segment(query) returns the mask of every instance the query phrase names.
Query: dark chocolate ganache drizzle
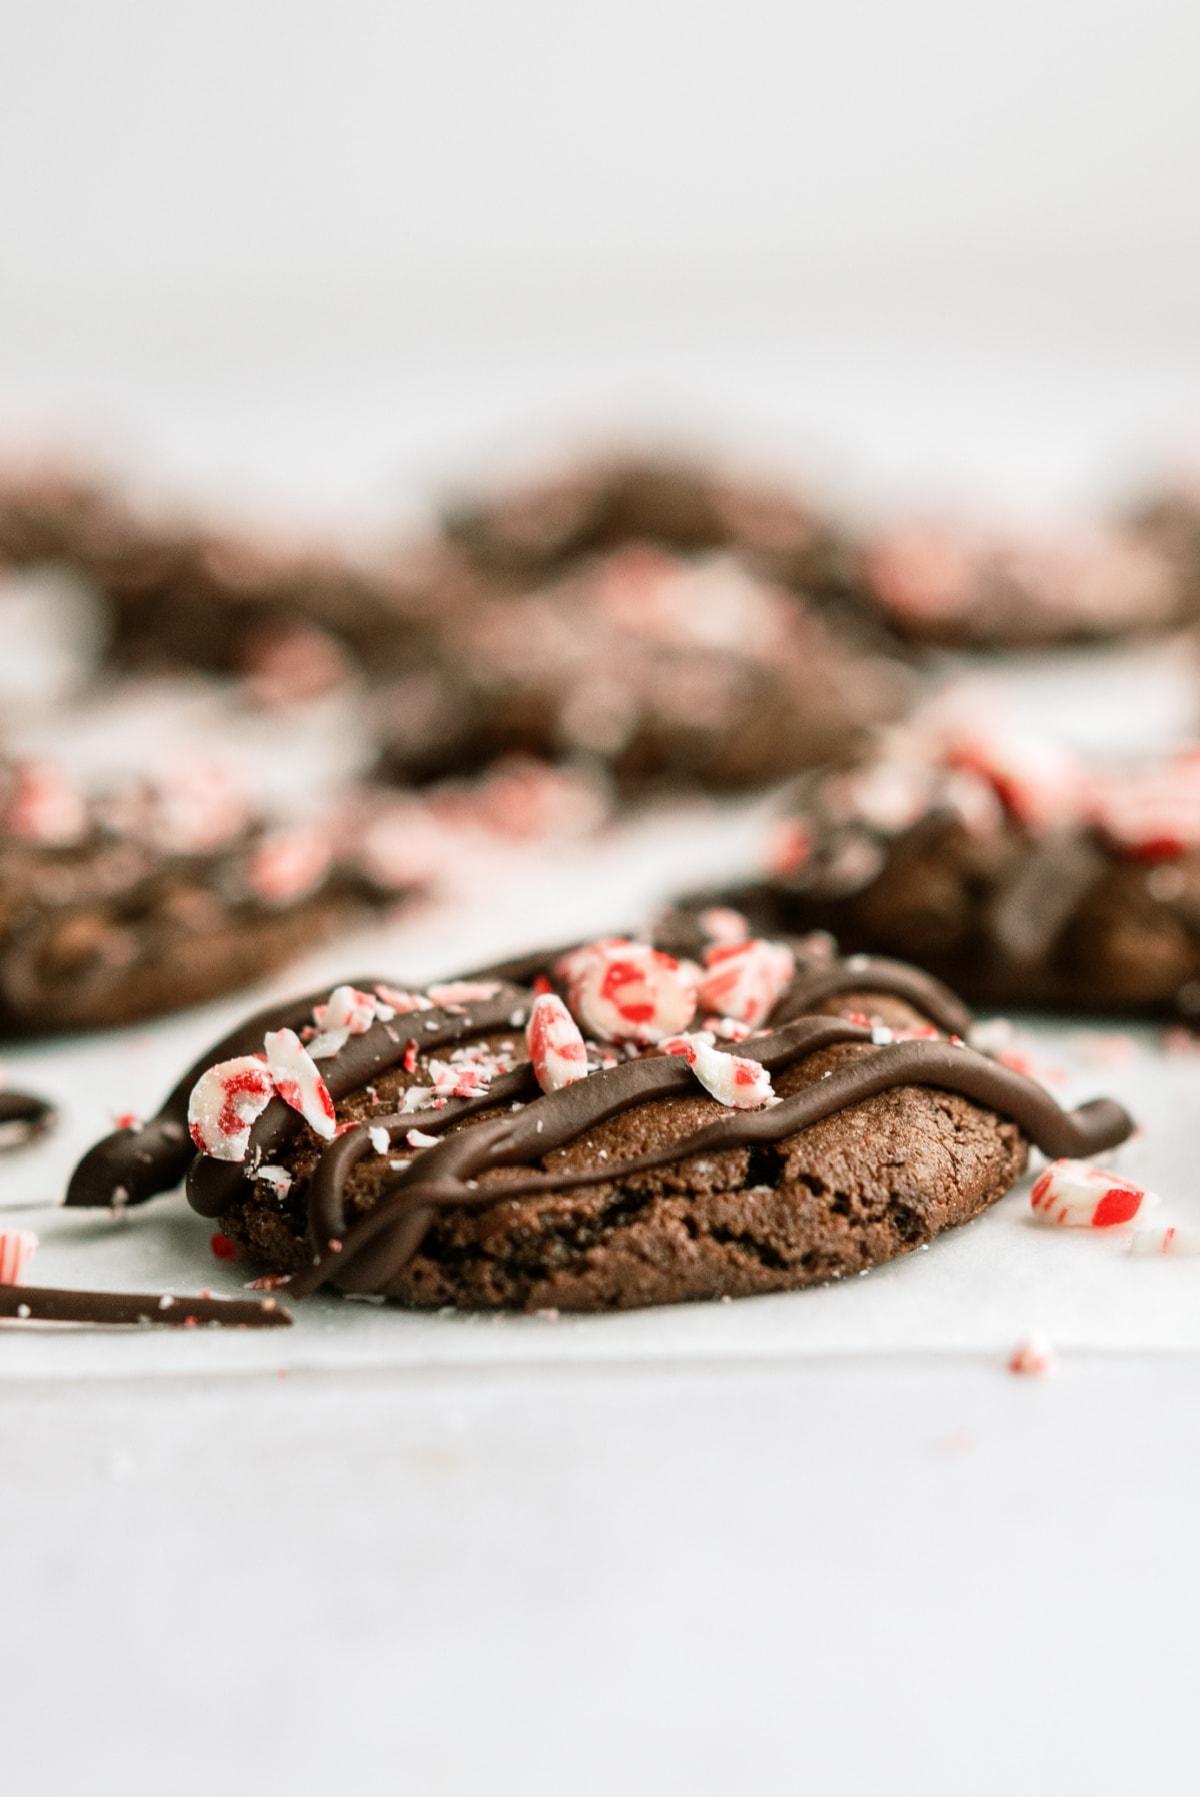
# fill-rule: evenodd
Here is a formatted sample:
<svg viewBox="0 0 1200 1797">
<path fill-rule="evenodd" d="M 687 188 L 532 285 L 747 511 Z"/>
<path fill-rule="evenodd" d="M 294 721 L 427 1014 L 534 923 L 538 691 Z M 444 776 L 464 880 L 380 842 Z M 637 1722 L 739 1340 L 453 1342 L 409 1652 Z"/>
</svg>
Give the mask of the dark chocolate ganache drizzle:
<svg viewBox="0 0 1200 1797">
<path fill-rule="evenodd" d="M 962 1044 L 971 1016 L 942 983 L 901 962 L 854 956 L 803 962 L 772 1013 L 769 1031 L 736 1044 L 737 1052 L 776 1072 L 835 1044 L 857 1044 L 871 1050 L 764 1110 L 727 1112 L 707 1126 L 638 1158 L 565 1174 L 546 1173 L 537 1163 L 608 1119 L 655 1100 L 696 1093 L 696 1082 L 685 1057 L 652 1053 L 604 1068 L 554 1093 L 542 1094 L 527 1060 L 492 1080 L 487 1091 L 423 1110 L 376 1114 L 345 1129 L 320 1152 L 307 1191 L 306 1225 L 313 1264 L 290 1282 L 296 1296 L 331 1282 L 344 1291 L 387 1294 L 439 1211 L 621 1179 L 709 1152 L 781 1140 L 878 1093 L 910 1084 L 958 1093 L 1008 1118 L 1048 1156 L 1088 1157 L 1124 1141 L 1133 1125 L 1121 1106 L 1105 1098 L 1065 1111 L 1042 1086 Z M 257 1047 L 264 1030 L 306 1021 L 322 993 L 250 1020 L 190 1068 L 155 1119 L 138 1131 L 120 1131 L 95 1147 L 76 1170 L 66 1201 L 76 1205 L 110 1204 L 115 1183 L 135 1203 L 176 1183 L 186 1169 L 188 1202 L 212 1219 L 235 1207 L 247 1178 L 304 1125 L 300 1115 L 274 1099 L 252 1127 L 246 1162 L 230 1163 L 194 1154 L 186 1133 L 187 1094 L 205 1067 Z M 498 977 L 488 996 L 377 1021 L 320 1065 L 333 1099 L 344 1099 L 401 1062 L 412 1040 L 420 1052 L 522 1029 L 533 997 L 528 985 Z M 894 1040 L 846 1018 L 811 1013 L 832 997 L 897 997 L 929 1019 L 944 1036 Z M 379 1129 L 388 1132 L 388 1153 L 405 1157 L 371 1212 L 348 1220 L 345 1199 L 351 1170 L 377 1147 Z M 546 953 L 503 966 L 526 982 L 550 970 L 558 956 Z M 406 1144 L 413 1129 L 440 1139 L 417 1151 Z"/>
<path fill-rule="evenodd" d="M 56 1107 L 47 1100 L 36 1095 L 13 1090 L 0 1089 L 0 1152 L 9 1152 L 25 1146 L 46 1133 L 56 1125 L 58 1115 Z"/>
</svg>

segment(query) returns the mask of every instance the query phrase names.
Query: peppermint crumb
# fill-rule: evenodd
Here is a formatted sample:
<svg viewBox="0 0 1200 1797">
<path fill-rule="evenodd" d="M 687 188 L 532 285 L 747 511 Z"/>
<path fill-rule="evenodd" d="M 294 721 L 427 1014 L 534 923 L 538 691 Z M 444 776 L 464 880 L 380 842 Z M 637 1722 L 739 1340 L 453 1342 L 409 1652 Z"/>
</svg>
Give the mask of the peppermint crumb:
<svg viewBox="0 0 1200 1797">
<path fill-rule="evenodd" d="M 17 1310 L 18 1317 L 22 1319 L 27 1319 L 31 1316 L 31 1311 L 28 1304 L 23 1303 L 18 1305 Z"/>
<path fill-rule="evenodd" d="M 170 1294 L 164 1294 L 159 1298 L 158 1305 L 159 1311 L 165 1311 L 170 1309 L 173 1305 L 175 1300 Z"/>
</svg>

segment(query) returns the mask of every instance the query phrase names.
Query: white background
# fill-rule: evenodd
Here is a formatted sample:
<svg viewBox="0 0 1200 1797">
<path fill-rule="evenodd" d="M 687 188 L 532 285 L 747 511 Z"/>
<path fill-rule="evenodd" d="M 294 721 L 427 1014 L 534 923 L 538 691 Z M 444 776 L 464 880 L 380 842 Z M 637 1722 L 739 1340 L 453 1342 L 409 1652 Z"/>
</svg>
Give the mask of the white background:
<svg viewBox="0 0 1200 1797">
<path fill-rule="evenodd" d="M 525 449 L 532 436 L 608 419 L 704 427 L 876 492 L 984 489 L 1034 504 L 1115 481 L 1129 460 L 1195 443 L 1200 364 L 1200 171 L 1194 108 L 1200 14 L 1176 0 L 1032 0 L 816 5 L 767 0 L 710 8 L 679 0 L 402 4 L 110 0 L 104 7 L 9 0 L 0 11 L 0 394 L 9 434 L 66 432 L 147 474 L 253 505 L 300 505 L 315 518 L 390 513 L 496 446 Z"/>
<path fill-rule="evenodd" d="M 1200 179 L 1195 100 L 1200 14 L 1176 1 L 877 5 L 361 4 L 6 0 L 0 11 L 0 443 L 75 441 L 150 485 L 317 523 L 387 526 L 465 466 L 606 422 L 697 431 L 797 466 L 871 504 L 947 493 L 1042 509 L 1119 486 L 1151 457 L 1195 445 L 1200 378 Z M 1096 1792 L 1191 1789 L 1198 1447 L 1186 1262 L 1136 1270 L 1139 1312 L 1165 1278 L 1158 1355 L 1103 1349 L 1085 1288 L 1094 1279 L 1116 1343 L 1133 1339 L 1115 1269 L 1093 1243 L 1053 1243 L 1066 1350 L 1059 1378 L 1037 1385 L 1001 1371 L 1028 1241 L 1001 1213 L 891 1278 L 820 1299 L 822 1314 L 886 1294 L 887 1326 L 865 1350 L 779 1355 L 751 1306 L 732 1327 L 763 1353 L 675 1357 L 638 1329 L 638 1353 L 503 1364 L 241 1371 L 145 1380 L 104 1354 L 104 1379 L 80 1376 L 77 1342 L 30 1374 L 31 1337 L 0 1341 L 0 1702 L 6 1790 L 58 1796 L 78 1789 L 524 1791 Z M 998 1308 L 951 1339 L 937 1321 L 964 1304 L 944 1282 L 993 1241 L 1014 1269 Z M 145 1035 L 123 1052 L 156 1089 L 174 1077 Z M 1172 1199 L 1191 1215 L 1200 1199 L 1181 1170 Z M 1196 1113 L 1181 1088 L 1179 1163 Z"/>
</svg>

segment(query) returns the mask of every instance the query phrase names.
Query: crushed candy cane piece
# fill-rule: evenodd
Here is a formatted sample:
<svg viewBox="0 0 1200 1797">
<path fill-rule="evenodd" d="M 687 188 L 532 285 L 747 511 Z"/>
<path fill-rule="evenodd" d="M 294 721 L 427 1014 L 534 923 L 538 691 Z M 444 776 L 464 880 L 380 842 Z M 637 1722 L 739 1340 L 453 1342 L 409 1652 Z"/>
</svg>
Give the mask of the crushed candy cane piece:
<svg viewBox="0 0 1200 1797">
<path fill-rule="evenodd" d="M 1152 863 L 1175 860 L 1200 845 L 1200 751 L 1194 749 L 1181 752 L 1153 766 L 1122 770 L 1096 778 L 1089 789 L 1087 808 L 1089 818 L 1117 849 L 1135 860 Z"/>
<path fill-rule="evenodd" d="M 314 1061 L 333 1058 L 343 1049 L 350 1038 L 351 1032 L 347 1026 L 335 1029 L 320 1031 L 306 1040 L 305 1045 L 309 1054 Z"/>
<path fill-rule="evenodd" d="M 53 846 L 64 846 L 77 841 L 87 832 L 88 818 L 85 800 L 64 771 L 52 762 L 28 761 L 17 765 L 13 772 L 13 788 L 3 815 L 4 828 L 15 836 Z"/>
<path fill-rule="evenodd" d="M 496 996 L 500 989 L 499 983 L 495 981 L 477 981 L 459 980 L 432 985 L 427 988 L 429 1000 L 437 1007 L 447 1007 L 486 1000 Z"/>
<path fill-rule="evenodd" d="M 294 1031 L 289 1028 L 265 1034 L 264 1043 L 268 1063 L 278 1096 L 301 1115 L 318 1136 L 326 1140 L 334 1139 L 337 1127 L 333 1101 L 320 1071 Z"/>
<path fill-rule="evenodd" d="M 1200 1255 L 1200 1228 L 1183 1226 L 1167 1226 L 1135 1229 L 1129 1245 L 1129 1253 L 1137 1257 L 1164 1256 L 1190 1257 Z"/>
<path fill-rule="evenodd" d="M 314 1006 L 313 1018 L 320 1031 L 346 1031 L 353 1036 L 365 1034 L 381 1012 L 377 996 L 363 992 L 348 984 L 335 987 L 326 1003 Z M 389 1016 L 394 1014 L 390 1007 L 385 1006 Z"/>
<path fill-rule="evenodd" d="M 568 1009 L 556 994 L 542 994 L 535 999 L 525 1034 L 532 1066 L 539 1085 L 544 1092 L 554 1092 L 587 1076 L 589 1070 L 584 1038 Z"/>
<path fill-rule="evenodd" d="M 382 1126 L 371 1126 L 368 1131 L 369 1138 L 375 1153 L 381 1156 L 386 1155 L 389 1151 L 391 1143 L 389 1131 Z"/>
<path fill-rule="evenodd" d="M 215 1232 L 210 1239 L 210 1249 L 216 1259 L 223 1260 L 235 1260 L 238 1256 L 237 1247 L 228 1236 L 221 1232 Z"/>
<path fill-rule="evenodd" d="M 270 1068 L 262 1057 L 250 1054 L 219 1063 L 205 1070 L 193 1088 L 189 1099 L 188 1122 L 190 1138 L 199 1152 L 215 1159 L 237 1162 L 246 1159 L 252 1126 L 276 1093 Z"/>
<path fill-rule="evenodd" d="M 414 1128 L 406 1131 L 406 1140 L 409 1146 L 416 1148 L 429 1148 L 438 1144 L 439 1137 Z"/>
<path fill-rule="evenodd" d="M 399 989 L 385 983 L 376 983 L 375 992 L 391 1009 L 392 1015 L 407 1014 L 415 1011 L 426 1010 L 433 1008 L 431 1000 L 425 994 Z"/>
<path fill-rule="evenodd" d="M 1054 1162 L 1042 1172 L 1032 1188 L 1031 1204 L 1034 1213 L 1041 1221 L 1073 1227 L 1109 1228 L 1126 1224 L 1158 1203 L 1156 1196 L 1090 1163 L 1063 1159 Z"/>
<path fill-rule="evenodd" d="M 291 1172 L 279 1165 L 269 1164 L 258 1167 L 255 1174 L 257 1180 L 269 1186 L 279 1200 L 285 1199 L 293 1183 Z"/>
<path fill-rule="evenodd" d="M 720 1016 L 735 1019 L 753 1029 L 763 1024 L 795 976 L 794 952 L 784 944 L 753 938 L 736 943 L 715 945 L 704 954 L 704 972 L 699 989 L 700 1005 Z"/>
<path fill-rule="evenodd" d="M 945 766 L 978 775 L 989 783 L 1009 814 L 1032 831 L 1042 831 L 1073 822 L 1079 815 L 1083 799 L 1082 773 L 1070 751 L 1048 739 L 1037 739 L 1012 732 L 966 734 L 949 742 L 944 751 Z"/>
<path fill-rule="evenodd" d="M 38 1237 L 35 1232 L 23 1229 L 0 1232 L 0 1285 L 11 1286 L 23 1283 L 25 1273 L 38 1247 Z"/>
<path fill-rule="evenodd" d="M 800 872 L 810 862 L 815 844 L 811 830 L 797 820 L 785 820 L 774 827 L 768 841 L 765 860 L 768 872 L 777 879 L 784 880 Z"/>
<path fill-rule="evenodd" d="M 711 1032 L 701 1031 L 669 1039 L 663 1046 L 668 1053 L 684 1055 L 700 1083 L 718 1102 L 735 1109 L 755 1109 L 778 1102 L 768 1070 L 759 1062 L 717 1049 Z"/>
<path fill-rule="evenodd" d="M 722 906 L 712 906 L 701 911 L 698 916 L 698 924 L 712 943 L 730 944 L 744 941 L 751 936 L 750 924 L 744 914 L 730 907 Z"/>
<path fill-rule="evenodd" d="M 1015 1348 L 1008 1361 L 1008 1370 L 1014 1374 L 1039 1377 L 1053 1372 L 1057 1366 L 1057 1359 L 1047 1337 L 1041 1331 L 1034 1331 Z"/>
<path fill-rule="evenodd" d="M 694 1016 L 697 1003 L 697 983 L 695 969 L 646 944 L 611 940 L 585 946 L 567 958 L 568 1006 L 589 1035 L 608 1042 L 632 1042 L 648 1047 L 685 1029 Z"/>
<path fill-rule="evenodd" d="M 320 887 L 331 867 L 333 854 L 329 833 L 315 826 L 273 830 L 253 850 L 247 872 L 247 882 L 252 892 L 266 904 L 287 905 L 308 897 Z"/>
</svg>

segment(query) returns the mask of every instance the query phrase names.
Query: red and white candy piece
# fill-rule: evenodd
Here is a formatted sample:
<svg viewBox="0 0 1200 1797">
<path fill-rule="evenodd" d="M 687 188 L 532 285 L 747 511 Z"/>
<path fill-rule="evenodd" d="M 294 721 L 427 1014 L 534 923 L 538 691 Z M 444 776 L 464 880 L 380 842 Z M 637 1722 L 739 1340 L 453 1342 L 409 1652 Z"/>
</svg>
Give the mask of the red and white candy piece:
<svg viewBox="0 0 1200 1797">
<path fill-rule="evenodd" d="M 782 880 L 800 872 L 810 861 L 814 847 L 814 839 L 811 829 L 798 820 L 782 820 L 772 828 L 766 847 L 765 859 L 767 871 L 774 877 Z"/>
<path fill-rule="evenodd" d="M 745 941 L 751 934 L 749 922 L 743 913 L 733 908 L 724 906 L 712 906 L 701 911 L 698 916 L 698 923 L 706 936 L 712 943 L 729 944 Z"/>
<path fill-rule="evenodd" d="M 17 765 L 13 772 L 13 788 L 3 818 L 4 827 L 15 836 L 53 846 L 60 846 L 77 841 L 86 832 L 88 821 L 86 804 L 81 794 L 61 768 L 48 761 L 27 761 Z"/>
<path fill-rule="evenodd" d="M 217 1160 L 244 1161 L 248 1152 L 251 1127 L 276 1093 L 270 1068 L 262 1056 L 248 1055 L 217 1063 L 202 1074 L 191 1092 L 188 1111 L 189 1134 L 198 1151 Z"/>
<path fill-rule="evenodd" d="M 1135 860 L 1150 862 L 1173 860 L 1200 846 L 1200 749 L 1181 753 L 1154 767 L 1105 776 L 1095 780 L 1089 793 L 1088 812 L 1093 822 L 1116 848 Z"/>
<path fill-rule="evenodd" d="M 373 995 L 346 984 L 335 987 L 326 1003 L 314 1006 L 313 1017 L 319 1029 L 325 1031 L 345 1029 L 352 1036 L 364 1034 L 379 1016 L 391 1017 L 394 1013 L 393 1009 Z"/>
<path fill-rule="evenodd" d="M 18 1285 L 23 1282 L 25 1273 L 38 1245 L 38 1236 L 32 1231 L 26 1230 L 0 1232 L 0 1285 Z"/>
<path fill-rule="evenodd" d="M 1078 1227 L 1107 1228 L 1127 1224 L 1154 1207 L 1159 1201 L 1153 1194 L 1091 1163 L 1063 1159 L 1053 1163 L 1043 1171 L 1032 1188 L 1031 1204 L 1034 1213 L 1040 1220 L 1050 1223 Z"/>
<path fill-rule="evenodd" d="M 945 766 L 979 775 L 990 784 L 1010 815 L 1035 833 L 1068 824 L 1079 816 L 1083 799 L 1083 782 L 1078 764 L 1066 749 L 1049 740 L 1002 732 L 984 732 L 956 737 L 945 747 Z"/>
<path fill-rule="evenodd" d="M 1129 1247 L 1129 1253 L 1136 1257 L 1167 1256 L 1190 1257 L 1200 1255 L 1200 1228 L 1183 1226 L 1141 1228 L 1134 1231 Z"/>
<path fill-rule="evenodd" d="M 382 982 L 376 984 L 375 991 L 390 1009 L 393 1015 L 408 1014 L 416 1011 L 433 1009 L 432 1002 L 425 994 L 399 989 Z"/>
<path fill-rule="evenodd" d="M 785 945 L 760 939 L 752 939 L 741 942 L 710 947 L 704 955 L 705 970 L 699 989 L 699 1001 L 702 1009 L 719 1017 L 732 1019 L 753 1029 L 762 1025 L 794 977 L 795 959 L 793 951 Z"/>
<path fill-rule="evenodd" d="M 1008 1361 L 1008 1370 L 1014 1374 L 1039 1377 L 1053 1372 L 1057 1366 L 1057 1360 L 1048 1338 L 1040 1331 L 1034 1331 L 1015 1348 Z"/>
<path fill-rule="evenodd" d="M 264 1041 L 268 1064 L 275 1088 L 280 1098 L 300 1114 L 319 1137 L 330 1141 L 336 1133 L 336 1118 L 332 1099 L 319 1069 L 292 1029 L 266 1033 Z"/>
<path fill-rule="evenodd" d="M 431 985 L 427 990 L 429 998 L 434 1006 L 449 1008 L 473 1002 L 485 1001 L 495 996 L 500 989 L 497 981 L 476 981 L 460 980 Z"/>
<path fill-rule="evenodd" d="M 587 945 L 565 959 L 569 1006 L 589 1036 L 605 1041 L 652 1045 L 687 1028 L 695 1013 L 697 1002 L 697 980 L 694 970 L 646 944 L 621 940 L 607 940 Z"/>
<path fill-rule="evenodd" d="M 247 877 L 249 886 L 258 898 L 268 905 L 284 905 L 296 902 L 316 892 L 329 871 L 334 856 L 329 832 L 315 825 L 275 830 L 258 844 L 251 857 Z"/>
<path fill-rule="evenodd" d="M 525 1034 L 531 1062 L 539 1085 L 544 1092 L 554 1092 L 587 1076 L 588 1072 L 586 1046 L 581 1032 L 562 1000 L 556 994 L 542 994 L 535 998 Z"/>
<path fill-rule="evenodd" d="M 684 1055 L 700 1084 L 720 1103 L 734 1109 L 756 1109 L 778 1102 L 767 1069 L 759 1062 L 717 1049 L 712 1032 L 700 1031 L 670 1039 L 662 1044 L 666 1053 Z"/>
</svg>

